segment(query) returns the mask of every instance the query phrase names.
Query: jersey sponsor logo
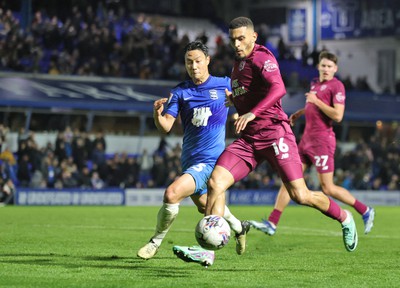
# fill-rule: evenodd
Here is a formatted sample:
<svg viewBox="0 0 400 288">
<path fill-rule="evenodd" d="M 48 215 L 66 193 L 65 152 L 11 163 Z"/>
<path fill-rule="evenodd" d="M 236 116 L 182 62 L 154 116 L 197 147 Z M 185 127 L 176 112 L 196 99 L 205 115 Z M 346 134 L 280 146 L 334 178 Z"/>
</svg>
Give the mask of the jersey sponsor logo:
<svg viewBox="0 0 400 288">
<path fill-rule="evenodd" d="M 239 88 L 240 83 L 239 83 L 238 79 L 233 79 L 231 83 L 232 87 L 232 96 L 234 97 L 242 95 L 246 93 L 247 92 L 244 86 L 240 87 Z"/>
<path fill-rule="evenodd" d="M 345 94 L 344 96 L 341 92 L 338 92 L 335 96 L 336 100 L 339 102 L 344 102 L 345 98 Z"/>
<path fill-rule="evenodd" d="M 214 90 L 209 90 L 210 97 L 212 100 L 216 100 L 218 99 L 218 95 L 217 90 L 212 89 Z"/>
<path fill-rule="evenodd" d="M 267 60 L 266 62 L 265 60 L 264 66 L 263 68 L 268 72 L 272 72 L 277 70 L 278 68 L 277 64 L 272 62 L 271 60 Z"/>
<path fill-rule="evenodd" d="M 197 127 L 203 126 L 207 126 L 209 117 L 212 115 L 211 109 L 208 107 L 202 107 L 198 108 L 194 108 L 193 110 L 193 113 L 192 124 Z"/>
<path fill-rule="evenodd" d="M 185 101 L 190 100 L 188 99 L 194 98 L 192 96 L 190 97 L 183 98 Z"/>
<path fill-rule="evenodd" d="M 245 66 L 245 61 L 241 61 L 239 64 L 239 71 L 243 70 Z"/>
<path fill-rule="evenodd" d="M 323 84 L 320 88 L 320 91 L 324 91 L 327 87 L 328 86 L 324 84 L 324 86 Z"/>
</svg>

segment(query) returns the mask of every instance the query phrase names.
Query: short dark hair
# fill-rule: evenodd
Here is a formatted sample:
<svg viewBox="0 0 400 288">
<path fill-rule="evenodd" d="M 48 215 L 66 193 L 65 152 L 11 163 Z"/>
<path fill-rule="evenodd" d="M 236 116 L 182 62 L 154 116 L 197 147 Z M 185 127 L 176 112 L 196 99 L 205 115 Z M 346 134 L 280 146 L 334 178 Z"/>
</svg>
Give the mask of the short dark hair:
<svg viewBox="0 0 400 288">
<path fill-rule="evenodd" d="M 242 27 L 249 27 L 253 29 L 254 29 L 254 26 L 252 20 L 246 17 L 240 16 L 242 17 L 238 17 L 232 20 L 229 25 L 229 29 L 236 29 Z"/>
<path fill-rule="evenodd" d="M 334 54 L 330 52 L 326 51 L 322 51 L 319 55 L 319 62 L 323 59 L 325 58 L 335 63 L 336 65 L 338 61 L 338 57 Z"/>
<path fill-rule="evenodd" d="M 200 41 L 196 40 L 196 41 L 191 42 L 186 45 L 184 49 L 185 53 L 185 54 L 189 51 L 195 50 L 199 50 L 203 52 L 206 55 L 204 56 L 209 56 L 208 48 L 205 44 Z"/>
</svg>

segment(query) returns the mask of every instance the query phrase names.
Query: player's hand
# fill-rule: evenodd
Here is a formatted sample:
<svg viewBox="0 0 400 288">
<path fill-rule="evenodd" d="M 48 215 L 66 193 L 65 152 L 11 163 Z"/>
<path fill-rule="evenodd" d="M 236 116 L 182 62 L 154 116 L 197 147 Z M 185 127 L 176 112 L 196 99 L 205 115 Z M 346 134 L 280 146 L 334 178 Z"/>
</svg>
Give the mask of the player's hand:
<svg viewBox="0 0 400 288">
<path fill-rule="evenodd" d="M 249 112 L 241 116 L 234 122 L 235 128 L 235 132 L 238 134 L 246 128 L 247 124 L 248 123 L 253 120 L 254 120 L 256 116 L 253 113 Z"/>
<path fill-rule="evenodd" d="M 168 98 L 161 98 L 163 99 L 156 100 L 153 105 L 153 108 L 154 114 L 158 116 L 162 114 L 164 107 L 164 102 L 165 104 L 168 100 Z"/>
<path fill-rule="evenodd" d="M 232 96 L 232 92 L 227 89 L 225 89 L 225 103 L 224 101 L 225 107 L 228 107 L 233 106 Z"/>
<path fill-rule="evenodd" d="M 289 120 L 291 126 L 294 126 L 295 122 L 301 115 L 300 113 L 294 113 L 290 115 Z"/>
<path fill-rule="evenodd" d="M 318 99 L 315 91 L 309 91 L 311 92 L 305 93 L 306 98 L 306 102 L 309 103 L 311 103 L 315 104 L 315 103 Z"/>
</svg>

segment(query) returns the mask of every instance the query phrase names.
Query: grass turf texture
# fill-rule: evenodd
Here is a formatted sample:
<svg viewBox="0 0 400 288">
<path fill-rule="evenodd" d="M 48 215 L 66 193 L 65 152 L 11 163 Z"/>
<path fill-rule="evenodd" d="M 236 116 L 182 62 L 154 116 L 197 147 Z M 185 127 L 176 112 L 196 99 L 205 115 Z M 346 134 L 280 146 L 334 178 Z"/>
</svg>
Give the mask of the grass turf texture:
<svg viewBox="0 0 400 288">
<path fill-rule="evenodd" d="M 0 208 L 0 287 L 202 287 L 398 287 L 400 280 L 400 207 L 376 207 L 377 214 L 374 228 L 370 234 L 364 236 L 362 218 L 353 210 L 359 234 L 359 247 L 352 254 L 345 250 L 339 223 L 324 216 L 317 211 L 306 207 L 289 206 L 283 215 L 276 236 L 270 237 L 255 229 L 249 230 L 247 252 L 241 256 L 236 255 L 234 237 L 223 250 L 217 251 L 215 264 L 207 269 L 195 263 L 184 263 L 172 253 L 172 245 L 195 245 L 194 228 L 201 216 L 194 207 L 181 207 L 180 213 L 156 256 L 147 261 L 136 258 L 137 250 L 148 241 L 154 230 L 156 217 L 159 207 L 9 207 Z M 230 206 L 231 210 L 239 219 L 253 219 L 258 220 L 273 208 L 267 207 Z"/>
</svg>

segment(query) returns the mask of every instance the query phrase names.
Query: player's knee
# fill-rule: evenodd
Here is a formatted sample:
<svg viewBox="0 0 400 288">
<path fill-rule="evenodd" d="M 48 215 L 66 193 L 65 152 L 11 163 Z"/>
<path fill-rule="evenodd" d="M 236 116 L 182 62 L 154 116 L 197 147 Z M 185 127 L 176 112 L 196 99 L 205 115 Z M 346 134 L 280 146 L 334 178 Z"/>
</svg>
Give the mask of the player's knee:
<svg viewBox="0 0 400 288">
<path fill-rule="evenodd" d="M 330 185 L 322 183 L 321 184 L 321 189 L 324 193 L 325 194 L 329 196 L 332 196 L 334 193 L 334 189 L 335 191 L 334 187 L 335 187 L 334 185 Z"/>
<path fill-rule="evenodd" d="M 212 193 L 219 194 L 224 193 L 231 184 L 226 182 L 221 176 L 214 176 L 212 175 L 208 182 L 208 194 Z"/>
<path fill-rule="evenodd" d="M 301 205 L 309 205 L 310 203 L 310 194 L 308 190 L 304 189 L 305 190 L 296 190 L 292 191 L 291 196 L 292 200 Z"/>
<path fill-rule="evenodd" d="M 177 191 L 173 188 L 172 187 L 168 187 L 165 191 L 164 196 L 164 202 L 167 203 L 171 204 L 178 203 L 178 195 Z"/>
<path fill-rule="evenodd" d="M 208 188 L 209 192 L 210 190 L 213 191 L 217 191 L 221 189 L 219 189 L 220 185 L 219 182 L 215 177 L 211 177 L 208 182 Z"/>
</svg>

